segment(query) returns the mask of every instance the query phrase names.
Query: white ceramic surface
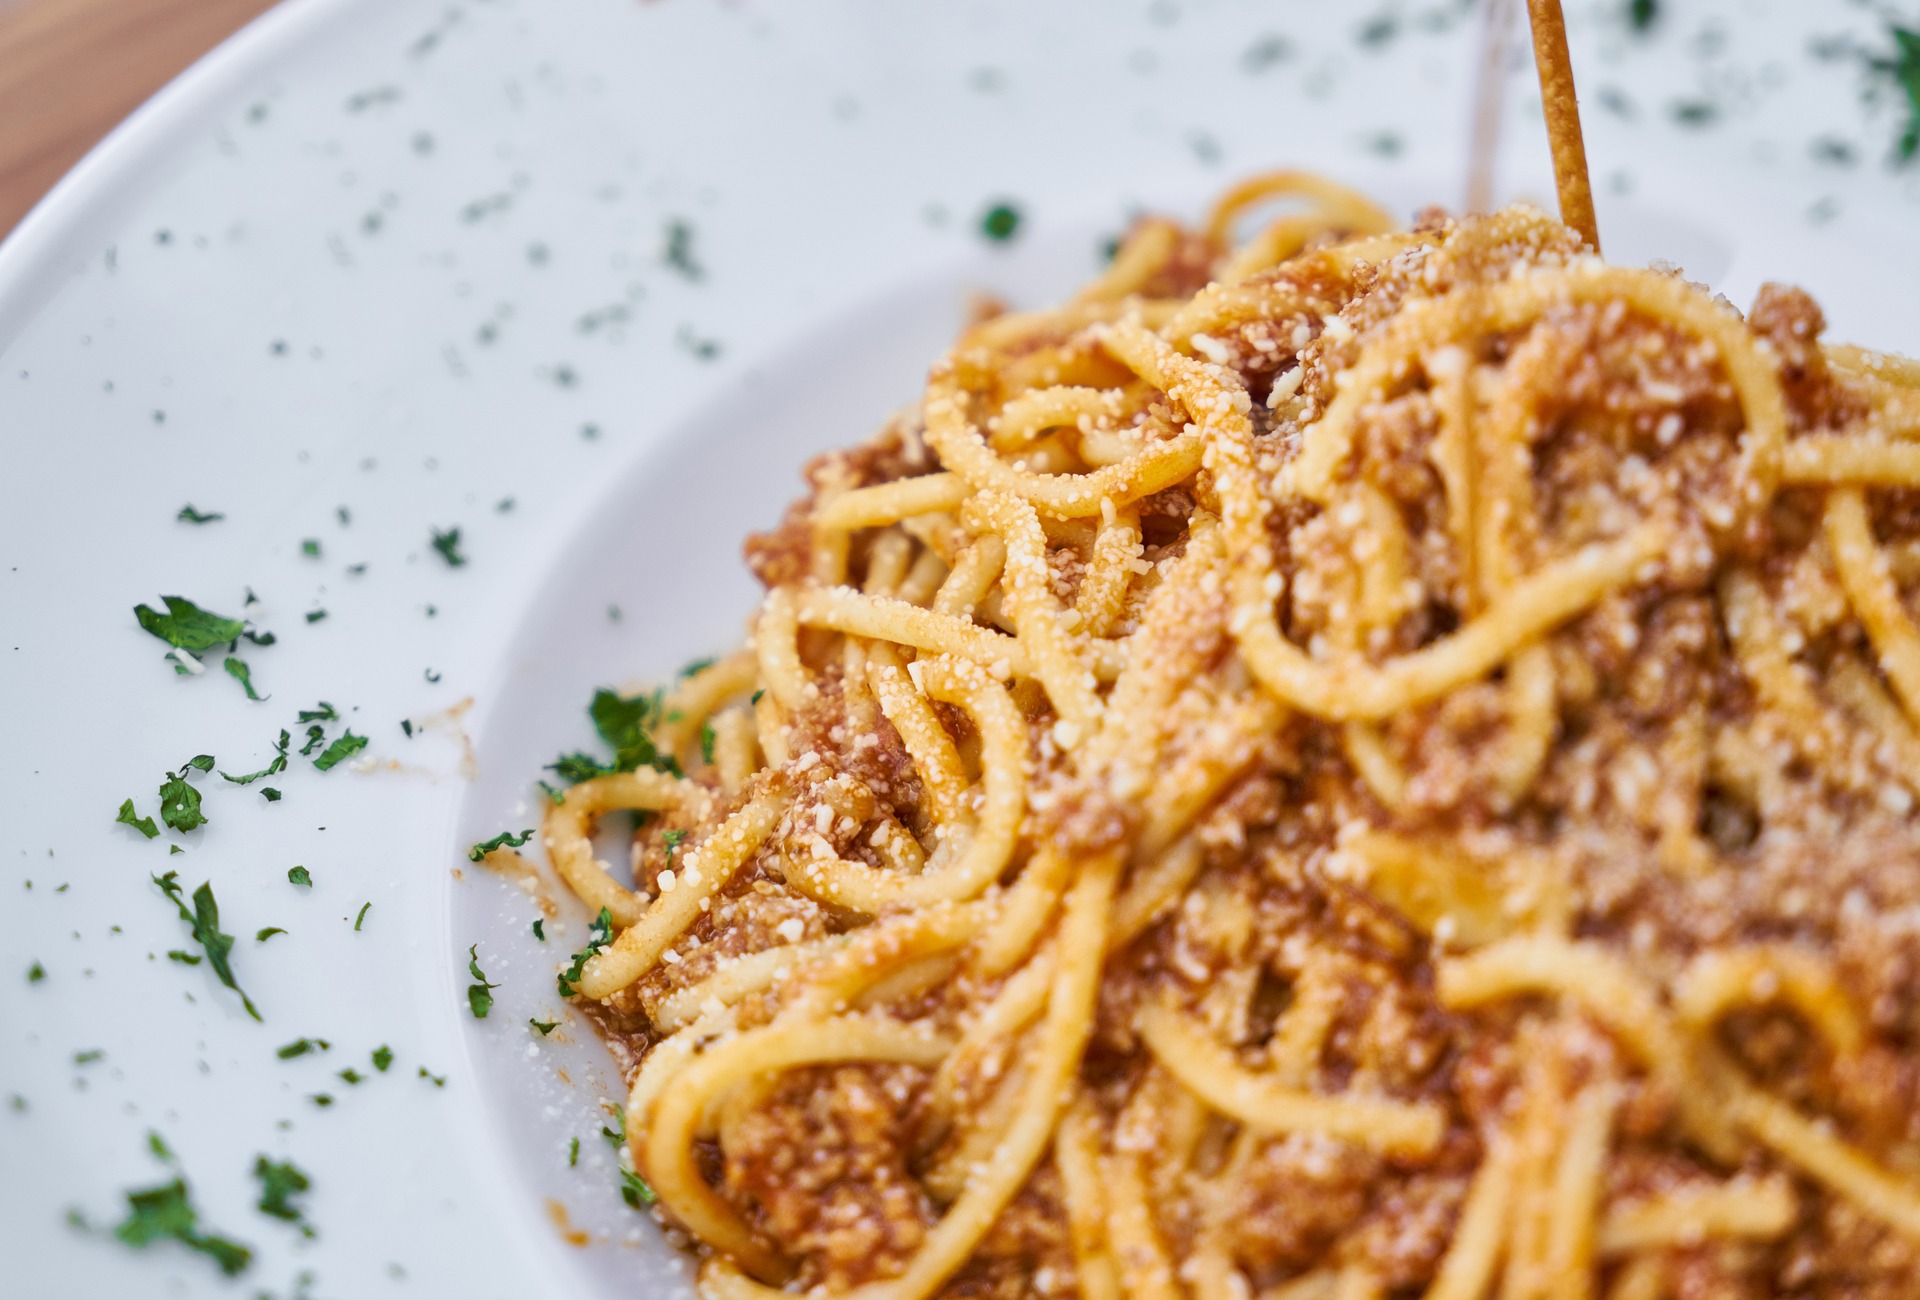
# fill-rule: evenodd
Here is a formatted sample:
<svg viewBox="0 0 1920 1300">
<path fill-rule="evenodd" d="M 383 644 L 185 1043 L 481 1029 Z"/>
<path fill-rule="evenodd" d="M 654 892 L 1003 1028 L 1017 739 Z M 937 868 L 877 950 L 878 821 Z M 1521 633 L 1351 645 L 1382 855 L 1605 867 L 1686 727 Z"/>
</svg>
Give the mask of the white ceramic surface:
<svg viewBox="0 0 1920 1300">
<path fill-rule="evenodd" d="M 0 735 L 0 1258 L 6 1295 L 672 1296 L 685 1286 L 658 1234 L 621 1202 L 596 1102 L 618 1088 L 603 1052 L 554 997 L 552 971 L 585 936 L 579 916 L 534 940 L 530 898 L 464 861 L 466 844 L 532 823 L 529 781 L 556 752 L 591 740 L 582 709 L 593 686 L 661 675 L 733 641 L 751 599 L 738 542 L 776 517 L 811 452 L 862 437 L 914 388 L 977 288 L 1044 302 L 1094 270 L 1099 244 L 1142 204 L 1191 212 L 1236 174 L 1279 163 L 1320 167 L 1398 206 L 1458 199 L 1474 24 L 1453 4 L 716 4 L 693 0 L 297 0 L 259 22 L 135 115 L 0 248 Z M 1883 168 L 1895 106 L 1862 101 L 1860 59 L 1810 55 L 1813 37 L 1881 38 L 1859 8 L 1670 2 L 1652 34 L 1629 32 L 1617 4 L 1570 6 L 1608 251 L 1623 260 L 1674 259 L 1744 303 L 1764 277 L 1799 280 L 1822 298 L 1840 335 L 1920 353 L 1920 171 Z M 205 776 L 207 828 L 149 842 L 111 820 L 124 797 L 151 815 L 161 771 L 208 751 L 231 773 L 263 766 L 275 733 L 323 698 L 373 741 L 361 762 L 322 775 L 296 754 L 279 802 Z M 235 614 L 249 588 L 277 645 L 243 651 L 268 702 L 251 704 L 223 673 L 177 678 L 129 611 L 171 593 Z M 151 1130 L 172 1145 L 206 1222 L 256 1249 L 240 1283 L 170 1243 L 135 1253 L 100 1233 L 125 1213 L 121 1192 L 171 1177 L 145 1146 Z M 207 972 L 164 956 L 192 944 L 149 873 L 213 880 L 258 1025 Z M 1502 170 L 1509 192 L 1546 192 L 1537 96 L 1516 67 Z M 307 1169 L 313 1240 L 254 1210 L 258 1153 Z M 1009 247 L 979 238 L 980 212 L 1005 197 L 1027 218 Z M 500 989 L 486 1021 L 467 1012 L 468 945 Z M 454 724 L 401 732 L 471 697 L 472 780 Z M 698 280 L 662 263 L 667 226 L 690 225 Z M 451 569 L 429 545 L 431 530 L 459 525 L 467 565 Z M 332 1050 L 281 1061 L 274 1049 L 308 1035 Z M 1679 123 L 1674 103 L 1715 104 L 1711 126 Z M 174 519 L 185 502 L 226 517 L 198 527 Z M 549 1199 L 592 1244 L 564 1244 Z M 543 1040 L 528 1017 L 566 1021 Z"/>
</svg>

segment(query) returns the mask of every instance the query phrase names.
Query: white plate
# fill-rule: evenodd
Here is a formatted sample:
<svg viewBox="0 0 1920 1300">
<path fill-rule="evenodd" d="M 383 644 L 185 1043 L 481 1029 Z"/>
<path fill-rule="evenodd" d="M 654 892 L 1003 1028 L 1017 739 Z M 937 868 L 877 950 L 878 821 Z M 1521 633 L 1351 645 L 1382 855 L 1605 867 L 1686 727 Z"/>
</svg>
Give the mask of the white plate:
<svg viewBox="0 0 1920 1300">
<path fill-rule="evenodd" d="M 276 10 L 140 110 L 0 248 L 0 566 L 0 826 L 0 1247 L 11 1295 L 226 1294 L 211 1262 L 168 1244 L 138 1253 L 64 1222 L 69 1207 L 108 1227 L 125 1211 L 120 1192 L 171 1178 L 144 1139 L 165 1135 L 208 1223 L 256 1248 L 245 1290 L 292 1294 L 304 1269 L 313 1295 L 660 1295 L 683 1289 L 659 1236 L 621 1203 L 595 1102 L 618 1081 L 577 1020 L 543 1040 L 525 1022 L 559 1013 L 552 970 L 584 936 L 578 917 L 537 944 L 528 896 L 464 862 L 467 843 L 532 823 L 528 782 L 554 753 L 591 739 L 582 708 L 593 686 L 659 675 L 734 640 L 752 595 L 736 555 L 745 531 L 773 522 L 811 451 L 861 438 L 914 389 L 975 288 L 1043 302 L 1092 272 L 1100 243 L 1143 203 L 1191 212 L 1233 175 L 1280 163 L 1322 168 L 1400 206 L 1457 199 L 1473 31 L 1453 5 L 1344 12 L 1301 3 L 893 5 L 307 0 Z M 1895 131 L 1891 106 L 1862 105 L 1859 60 L 1809 58 L 1808 37 L 1869 17 L 1783 4 L 1692 6 L 1648 37 L 1627 33 L 1613 4 L 1573 15 L 1583 88 L 1618 90 L 1632 114 L 1588 110 L 1608 251 L 1627 261 L 1672 257 L 1744 303 L 1768 274 L 1812 288 L 1844 337 L 1920 352 L 1916 181 L 1878 163 Z M 208 751 L 231 773 L 263 766 L 276 730 L 323 698 L 373 741 L 362 769 L 317 773 L 296 755 L 279 803 L 205 776 L 207 828 L 149 843 L 111 819 L 126 796 L 151 815 L 161 771 Z M 278 645 L 246 651 L 266 704 L 220 672 L 177 679 L 129 610 L 173 593 L 237 614 L 249 586 Z M 165 958 L 191 943 L 149 873 L 213 880 L 258 1025 L 207 972 Z M 1512 78 L 1504 174 L 1514 192 L 1546 192 L 1538 111 L 1523 67 Z M 307 1169 L 313 1240 L 253 1209 L 259 1153 Z M 400 731 L 470 696 L 475 779 L 466 781 L 456 728 Z M 979 238 L 978 215 L 1008 197 L 1027 215 L 1010 248 Z M 466 1007 L 468 944 L 500 989 L 485 1022 Z M 687 219 L 702 279 L 661 264 L 663 234 Z M 428 544 L 431 528 L 459 525 L 468 565 L 450 569 Z M 1722 106 L 1711 128 L 1676 125 L 1669 104 L 1704 97 Z M 1850 141 L 1855 166 L 1818 162 L 1811 141 Z M 550 1197 L 592 1244 L 568 1247 L 548 1216 Z M 274 1049 L 306 1035 L 332 1050 L 281 1061 Z M 198 527 L 174 520 L 185 502 L 227 517 Z M 1360 39 L 1380 12 L 1398 16 L 1384 42 Z"/>
</svg>

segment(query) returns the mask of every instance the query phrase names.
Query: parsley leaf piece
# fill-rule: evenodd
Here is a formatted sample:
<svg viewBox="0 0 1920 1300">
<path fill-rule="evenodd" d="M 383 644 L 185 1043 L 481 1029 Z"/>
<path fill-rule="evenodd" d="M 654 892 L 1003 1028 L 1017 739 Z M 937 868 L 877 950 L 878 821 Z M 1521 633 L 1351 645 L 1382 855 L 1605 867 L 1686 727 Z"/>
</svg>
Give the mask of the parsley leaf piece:
<svg viewBox="0 0 1920 1300">
<path fill-rule="evenodd" d="M 290 1162 L 272 1162 L 264 1155 L 259 1155 L 252 1171 L 261 1184 L 261 1194 L 256 1207 L 263 1213 L 301 1227 L 304 1236 L 312 1237 L 315 1231 L 304 1222 L 304 1207 L 294 1205 L 291 1198 L 310 1189 L 310 1178 Z"/>
<path fill-rule="evenodd" d="M 431 1074 L 426 1067 L 422 1066 L 418 1068 L 418 1077 L 429 1081 L 439 1088 L 444 1088 L 446 1084 L 446 1076 L 439 1076 Z"/>
<path fill-rule="evenodd" d="M 680 218 L 674 218 L 667 224 L 661 261 L 688 279 L 696 282 L 704 278 L 704 269 L 696 259 L 693 249 L 693 229 L 690 223 Z"/>
<path fill-rule="evenodd" d="M 570 1169 L 577 1166 L 579 1151 L 579 1138 L 575 1136 L 570 1139 L 567 1165 Z"/>
<path fill-rule="evenodd" d="M 142 834 L 145 838 L 150 840 L 157 837 L 160 832 L 153 818 L 137 816 L 133 800 L 129 797 L 121 804 L 115 823 L 131 826 Z"/>
<path fill-rule="evenodd" d="M 585 964 L 596 953 L 608 945 L 612 938 L 612 918 L 609 910 L 603 907 L 591 925 L 587 946 L 573 955 L 570 967 L 558 975 L 558 990 L 561 997 L 575 997 L 578 982 L 582 977 Z"/>
<path fill-rule="evenodd" d="M 287 752 L 290 741 L 289 733 L 282 729 L 274 746 L 276 754 L 266 767 L 256 772 L 242 776 L 233 776 L 222 771 L 218 774 L 228 782 L 239 785 L 247 785 L 268 776 L 275 775 L 285 770 L 287 763 Z"/>
<path fill-rule="evenodd" d="M 235 641 L 245 629 L 245 622 L 212 613 L 179 596 L 161 596 L 168 613 L 162 614 L 143 603 L 134 607 L 134 614 L 142 628 L 176 648 L 190 652 L 204 651 L 214 646 Z"/>
<path fill-rule="evenodd" d="M 149 1130 L 147 1139 L 150 1152 L 158 1159 L 165 1161 L 172 1161 L 175 1157 L 169 1146 L 158 1132 Z"/>
<path fill-rule="evenodd" d="M 149 876 L 176 905 L 181 918 L 191 927 L 193 936 L 203 946 L 209 964 L 222 984 L 239 994 L 247 1013 L 257 1021 L 262 1020 L 258 1010 L 236 982 L 227 956 L 234 942 L 233 936 L 220 932 L 218 908 L 209 882 L 201 884 L 193 895 L 194 909 L 189 911 L 182 897 L 183 891 L 176 871 L 170 871 L 163 876 Z"/>
<path fill-rule="evenodd" d="M 322 608 L 311 610 L 306 612 L 304 616 L 306 622 L 312 624 L 322 621 L 328 617 L 328 611 Z"/>
<path fill-rule="evenodd" d="M 201 813 L 201 794 L 190 782 L 187 774 L 190 769 L 209 770 L 212 765 L 212 757 L 203 755 L 195 758 L 175 772 L 169 772 L 159 788 L 161 822 L 176 831 L 184 833 L 207 823 L 208 819 Z M 208 759 L 204 767 L 200 762 L 201 758 Z"/>
<path fill-rule="evenodd" d="M 38 983 L 44 981 L 46 977 L 45 967 L 36 959 L 27 970 L 27 983 Z"/>
<path fill-rule="evenodd" d="M 307 741 L 300 752 L 301 756 L 308 756 L 317 748 L 324 746 L 325 742 L 325 729 L 317 724 L 307 727 Z"/>
<path fill-rule="evenodd" d="M 649 729 L 659 720 L 662 702 L 661 692 L 625 698 L 615 691 L 603 688 L 596 691 L 588 707 L 588 713 L 600 735 L 615 752 L 614 771 L 633 771 L 642 766 L 663 766 Z"/>
<path fill-rule="evenodd" d="M 467 994 L 470 1010 L 474 1018 L 483 1019 L 488 1016 L 494 1001 L 491 990 L 500 986 L 489 982 L 477 962 L 477 945 L 470 945 L 469 971 L 476 982 L 468 987 Z"/>
<path fill-rule="evenodd" d="M 321 545 L 318 540 L 309 538 L 302 541 L 301 546 L 302 554 L 308 558 L 319 558 L 321 554 Z"/>
<path fill-rule="evenodd" d="M 278 802 L 282 797 L 281 791 L 273 787 L 263 787 L 261 793 L 267 802 Z"/>
<path fill-rule="evenodd" d="M 612 773 L 617 770 L 588 755 L 577 752 L 561 755 L 554 763 L 547 765 L 547 770 L 553 771 L 571 785 Z M 551 798 L 555 792 L 543 783 Z M 558 803 L 563 800 L 555 798 L 553 802 Z"/>
<path fill-rule="evenodd" d="M 284 1045 L 276 1050 L 276 1056 L 282 1060 L 289 1060 L 313 1053 L 330 1050 L 331 1045 L 328 1040 L 302 1037 Z"/>
<path fill-rule="evenodd" d="M 104 1049 L 92 1049 L 74 1053 L 73 1062 L 76 1066 L 88 1064 L 101 1059 L 106 1055 Z"/>
<path fill-rule="evenodd" d="M 528 1024 L 544 1037 L 550 1034 L 558 1025 L 558 1021 L 542 1021 L 537 1019 L 529 1018 Z"/>
<path fill-rule="evenodd" d="M 287 876 L 290 883 L 298 886 L 311 887 L 313 882 L 309 871 L 303 866 L 295 866 L 289 869 Z"/>
<path fill-rule="evenodd" d="M 316 1093 L 309 1096 L 309 1101 L 318 1108 L 328 1108 L 334 1104 L 334 1099 L 330 1094 L 322 1093 Z"/>
<path fill-rule="evenodd" d="M 199 965 L 203 959 L 201 955 L 194 954 L 178 949 L 167 951 L 167 957 L 171 960 L 184 965 Z"/>
<path fill-rule="evenodd" d="M 526 844 L 534 832 L 532 828 L 516 834 L 504 832 L 490 839 L 473 845 L 468 851 L 469 861 L 480 862 L 492 851 L 506 847 L 517 848 Z"/>
<path fill-rule="evenodd" d="M 252 683 L 250 668 L 243 660 L 233 656 L 227 656 L 224 661 L 223 667 L 227 673 L 241 683 L 248 698 L 258 703 L 266 698 L 260 695 Z"/>
<path fill-rule="evenodd" d="M 563 804 L 565 800 L 565 791 L 552 785 L 544 780 L 536 781 L 549 803 L 555 806 Z"/>
<path fill-rule="evenodd" d="M 1890 25 L 1889 30 L 1894 42 L 1895 55 L 1891 58 L 1876 58 L 1870 62 L 1875 70 L 1891 77 L 1904 93 L 1907 101 L 1907 119 L 1896 146 L 1896 156 L 1903 161 L 1909 161 L 1920 155 L 1920 30 L 1912 30 Z"/>
<path fill-rule="evenodd" d="M 314 709 L 299 711 L 297 719 L 298 723 L 310 723 L 337 720 L 340 716 L 334 706 L 322 699 Z"/>
<path fill-rule="evenodd" d="M 373 1050 L 371 1060 L 376 1070 L 383 1073 L 388 1070 L 394 1058 L 394 1054 L 388 1046 L 383 1045 Z"/>
<path fill-rule="evenodd" d="M 201 1232 L 185 1179 L 175 1178 L 170 1184 L 126 1193 L 130 1213 L 114 1230 L 115 1238 L 130 1246 L 142 1249 L 156 1240 L 171 1238 L 213 1259 L 224 1275 L 232 1276 L 244 1271 L 251 1259 L 251 1249 L 219 1236 Z"/>
<path fill-rule="evenodd" d="M 664 844 L 666 861 L 670 868 L 676 849 L 686 838 L 689 832 L 683 829 L 663 831 L 662 839 Z"/>
<path fill-rule="evenodd" d="M 1018 230 L 1022 217 L 1019 209 L 1010 203 L 1002 202 L 992 207 L 982 216 L 980 228 L 984 236 L 992 242 L 1003 243 L 1012 239 Z"/>
<path fill-rule="evenodd" d="M 713 765 L 715 761 L 715 748 L 717 741 L 717 735 L 711 722 L 702 724 L 699 735 L 700 748 L 703 762 L 709 766 Z"/>
<path fill-rule="evenodd" d="M 196 509 L 192 504 L 188 503 L 182 507 L 176 516 L 177 520 L 199 525 L 217 521 L 225 518 L 224 513 L 214 512 L 202 512 Z"/>
<path fill-rule="evenodd" d="M 544 918 L 535 918 L 531 925 L 532 932 L 536 939 L 542 942 L 546 942 L 546 938 L 543 927 Z"/>
<path fill-rule="evenodd" d="M 620 1172 L 622 1197 L 630 1207 L 637 1209 L 653 1206 L 657 1201 L 657 1195 L 649 1185 L 635 1172 L 623 1168 Z"/>
<path fill-rule="evenodd" d="M 349 1067 L 336 1072 L 338 1077 L 344 1082 L 350 1085 L 356 1085 L 363 1081 L 364 1077 L 355 1069 Z"/>
<path fill-rule="evenodd" d="M 275 935 L 288 934 L 286 930 L 280 927 L 265 927 L 256 932 L 256 942 L 263 942 Z"/>
<path fill-rule="evenodd" d="M 432 529 L 431 546 L 438 552 L 449 567 L 457 568 L 466 564 L 468 559 L 460 552 L 461 529 L 456 526 L 444 532 L 437 528 Z"/>
<path fill-rule="evenodd" d="M 349 729 L 330 744 L 314 761 L 315 768 L 322 771 L 330 770 L 342 761 L 364 749 L 369 742 L 367 737 L 354 735 Z"/>
<path fill-rule="evenodd" d="M 363 905 L 356 917 L 353 928 L 355 932 L 360 932 L 364 918 L 372 906 L 371 901 L 366 901 Z"/>
</svg>

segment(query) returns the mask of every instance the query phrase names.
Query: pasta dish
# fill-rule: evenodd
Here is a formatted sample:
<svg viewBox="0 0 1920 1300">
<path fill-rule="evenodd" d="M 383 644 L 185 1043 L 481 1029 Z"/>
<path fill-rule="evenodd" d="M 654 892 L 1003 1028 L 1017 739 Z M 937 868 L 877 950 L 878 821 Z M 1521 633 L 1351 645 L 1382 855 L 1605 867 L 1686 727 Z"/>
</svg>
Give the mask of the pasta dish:
<svg viewBox="0 0 1920 1300">
<path fill-rule="evenodd" d="M 746 551 L 766 590 L 746 647 L 676 682 L 648 710 L 650 758 L 559 791 L 542 832 L 552 864 L 600 926 L 564 980 L 630 1067 L 625 1133 L 664 1221 L 698 1251 L 708 1300 L 1068 1295 L 1098 1300 L 1920 1295 L 1920 626 L 1920 364 L 1824 341 L 1821 312 L 1802 291 L 1769 284 L 1744 315 L 1674 272 L 1607 265 L 1570 228 L 1528 206 L 1400 228 L 1370 202 L 1323 179 L 1281 172 L 1234 187 L 1199 227 L 1141 219 L 1097 281 L 1051 310 L 983 309 L 931 372 L 923 398 L 864 445 L 813 462 L 807 496 Z M 594 854 L 596 819 L 637 808 L 630 886 Z"/>
</svg>

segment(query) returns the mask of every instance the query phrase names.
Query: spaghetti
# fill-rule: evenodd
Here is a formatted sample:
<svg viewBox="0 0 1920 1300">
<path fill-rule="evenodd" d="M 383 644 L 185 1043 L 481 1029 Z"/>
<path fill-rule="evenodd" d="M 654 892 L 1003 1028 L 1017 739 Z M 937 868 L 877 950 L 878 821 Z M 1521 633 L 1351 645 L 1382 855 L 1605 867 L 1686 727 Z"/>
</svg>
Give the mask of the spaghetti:
<svg viewBox="0 0 1920 1300">
<path fill-rule="evenodd" d="M 711 1300 L 762 1300 L 785 1291 L 891 1300 L 1030 1293 L 1124 1300 L 1267 1296 L 1920 1295 L 1920 767 L 1920 635 L 1909 604 L 1920 561 L 1920 369 L 1819 341 L 1820 313 L 1799 291 L 1768 285 L 1746 318 L 1675 275 L 1605 266 L 1570 229 L 1528 208 L 1395 230 L 1371 203 L 1319 180 L 1284 173 L 1237 187 L 1203 228 L 1143 219 L 1100 280 L 1067 306 L 979 321 L 934 369 L 923 401 L 865 446 L 814 463 L 811 494 L 747 551 L 768 592 L 747 649 L 684 680 L 660 707 L 656 767 L 573 785 L 546 817 L 553 865 L 614 933 L 577 973 L 578 993 L 632 1066 L 625 1132 L 664 1219 L 693 1237 Z M 592 855 L 597 816 L 643 808 L 628 886 Z M 1277 200 L 1300 205 L 1242 241 L 1244 217 Z"/>
</svg>

